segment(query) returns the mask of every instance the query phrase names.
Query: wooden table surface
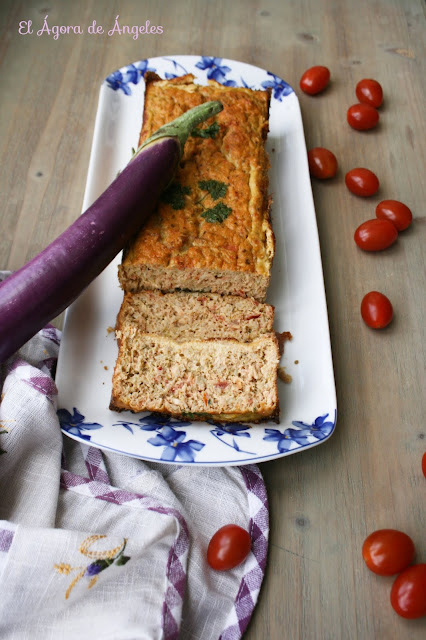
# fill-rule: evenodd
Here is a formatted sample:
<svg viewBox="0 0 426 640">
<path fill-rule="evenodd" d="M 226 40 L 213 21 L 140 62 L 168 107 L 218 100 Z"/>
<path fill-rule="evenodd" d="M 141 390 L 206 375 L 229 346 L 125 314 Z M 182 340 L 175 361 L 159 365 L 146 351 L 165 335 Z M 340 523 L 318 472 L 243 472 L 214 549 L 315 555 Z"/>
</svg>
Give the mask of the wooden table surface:
<svg viewBox="0 0 426 640">
<path fill-rule="evenodd" d="M 425 273 L 424 268 L 425 224 L 425 21 L 423 0 L 259 0 L 115 1 L 1 0 L 1 159 L 0 269 L 16 269 L 42 249 L 75 219 L 82 207 L 100 83 L 111 71 L 136 60 L 160 55 L 203 54 L 234 59 L 261 66 L 286 79 L 295 88 L 301 104 L 307 147 L 324 146 L 333 150 L 339 161 L 339 174 L 333 181 L 312 183 L 323 262 L 338 401 L 338 422 L 334 436 L 320 447 L 260 465 L 268 488 L 271 518 L 269 563 L 259 600 L 245 639 L 414 639 L 425 637 L 425 620 L 406 621 L 394 614 L 389 602 L 390 578 L 380 578 L 367 571 L 360 553 L 366 535 L 379 528 L 399 528 L 413 537 L 419 562 L 426 562 L 425 510 L 426 482 L 421 470 L 421 459 L 426 447 L 424 384 Z M 392 248 L 377 254 L 366 254 L 355 247 L 352 233 L 363 220 L 373 217 L 377 202 L 389 198 L 401 200 L 411 207 L 415 221 Z M 356 101 L 354 87 L 364 76 L 379 79 L 386 94 L 378 129 L 367 133 L 355 132 L 346 123 L 346 109 Z M 365 327 L 358 312 L 363 295 L 374 288 L 387 293 L 396 311 L 392 325 L 381 333 Z M 357 165 L 375 169 L 381 180 L 380 193 L 369 199 L 356 198 L 345 188 L 344 173 Z M 141 35 L 137 41 L 128 35 L 87 35 L 87 27 L 94 21 L 111 29 L 118 14 L 121 24 L 140 25 L 147 19 L 163 28 L 163 35 Z M 297 85 L 304 70 L 317 63 L 329 66 L 333 82 L 323 95 L 314 98 L 303 94 Z M 49 25 L 81 25 L 84 35 L 36 36 L 47 14 Z M 19 22 L 32 20 L 33 34 L 19 33 Z"/>
</svg>

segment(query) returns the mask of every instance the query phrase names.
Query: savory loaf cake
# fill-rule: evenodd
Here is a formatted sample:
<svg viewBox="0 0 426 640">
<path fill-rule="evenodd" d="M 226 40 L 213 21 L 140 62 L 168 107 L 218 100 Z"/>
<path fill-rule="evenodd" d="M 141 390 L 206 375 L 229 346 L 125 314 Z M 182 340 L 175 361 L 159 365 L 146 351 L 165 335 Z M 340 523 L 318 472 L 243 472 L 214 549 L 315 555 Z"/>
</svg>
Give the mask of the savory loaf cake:
<svg viewBox="0 0 426 640">
<path fill-rule="evenodd" d="M 149 72 L 145 78 L 146 83 L 143 121 L 140 143 L 160 127 L 194 106 L 210 100 L 220 100 L 224 110 L 194 131 L 185 145 L 185 151 L 174 181 L 164 193 L 156 211 L 139 234 L 125 251 L 119 270 L 120 284 L 125 292 L 134 292 L 146 289 L 173 291 L 177 289 L 251 296 L 263 302 L 265 298 L 274 251 L 274 238 L 270 222 L 268 188 L 268 158 L 264 146 L 268 130 L 270 92 L 224 86 L 214 81 L 205 86 L 198 85 L 191 74 L 168 80 L 163 80 Z"/>
<path fill-rule="evenodd" d="M 278 401 L 276 375 L 279 357 L 277 341 L 274 334 L 265 334 L 250 342 L 241 342 L 234 340 L 197 340 L 177 341 L 160 335 L 140 333 L 135 325 L 125 324 L 118 333 L 119 353 L 113 376 L 113 388 L 110 408 L 114 410 L 148 411 L 166 413 L 181 419 L 231 421 L 245 420 L 255 422 L 276 415 L 278 411 Z"/>
<path fill-rule="evenodd" d="M 250 341 L 262 335 L 273 332 L 274 307 L 259 302 L 253 298 L 244 298 L 240 296 L 222 296 L 218 294 L 185 292 L 163 293 L 156 291 L 143 291 L 135 294 L 125 294 L 117 320 L 117 331 L 126 324 L 136 326 L 141 333 L 156 334 L 177 340 L 190 340 L 195 338 L 207 340 L 214 339 L 235 339 L 239 341 Z"/>
</svg>

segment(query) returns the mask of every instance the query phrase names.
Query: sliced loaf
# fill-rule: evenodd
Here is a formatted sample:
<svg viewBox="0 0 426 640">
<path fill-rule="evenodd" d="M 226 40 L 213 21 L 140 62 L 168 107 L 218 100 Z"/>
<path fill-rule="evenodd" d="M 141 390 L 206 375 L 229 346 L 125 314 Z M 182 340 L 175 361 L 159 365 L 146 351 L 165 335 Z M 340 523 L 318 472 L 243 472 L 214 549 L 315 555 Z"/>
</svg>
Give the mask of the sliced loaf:
<svg viewBox="0 0 426 640">
<path fill-rule="evenodd" d="M 141 333 L 156 334 L 177 340 L 206 339 L 235 339 L 243 342 L 252 340 L 263 334 L 272 332 L 274 313 L 274 309 L 271 305 L 260 303 L 256 299 L 237 296 L 222 296 L 218 294 L 181 292 L 163 294 L 157 291 L 145 291 L 134 294 L 125 294 L 117 320 L 117 330 L 126 324 L 136 326 Z"/>
<path fill-rule="evenodd" d="M 259 337 L 251 342 L 241 342 L 234 340 L 197 340 L 177 341 L 160 335 L 140 333 L 134 324 L 125 324 L 117 333 L 119 353 L 114 372 L 112 396 L 110 408 L 114 410 L 146 411 L 166 413 L 182 419 L 229 421 L 247 421 L 256 422 L 278 415 L 277 370 L 279 358 L 278 344 L 275 335 L 270 333 Z"/>
</svg>

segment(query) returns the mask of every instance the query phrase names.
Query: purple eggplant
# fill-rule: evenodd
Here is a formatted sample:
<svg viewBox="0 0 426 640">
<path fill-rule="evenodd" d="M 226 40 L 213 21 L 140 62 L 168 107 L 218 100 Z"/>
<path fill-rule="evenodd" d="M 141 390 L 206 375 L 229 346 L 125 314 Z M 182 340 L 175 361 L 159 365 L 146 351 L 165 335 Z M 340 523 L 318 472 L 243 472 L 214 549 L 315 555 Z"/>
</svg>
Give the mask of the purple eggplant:
<svg viewBox="0 0 426 640">
<path fill-rule="evenodd" d="M 70 305 L 89 284 L 101 273 L 145 222 L 154 209 L 162 192 L 172 179 L 182 154 L 185 142 L 193 128 L 223 109 L 220 102 L 208 102 L 191 109 L 172 122 L 162 127 L 140 146 L 129 163 L 100 197 L 64 232 L 38 255 L 0 284 L 0 362 L 4 362 L 38 331 Z"/>
</svg>

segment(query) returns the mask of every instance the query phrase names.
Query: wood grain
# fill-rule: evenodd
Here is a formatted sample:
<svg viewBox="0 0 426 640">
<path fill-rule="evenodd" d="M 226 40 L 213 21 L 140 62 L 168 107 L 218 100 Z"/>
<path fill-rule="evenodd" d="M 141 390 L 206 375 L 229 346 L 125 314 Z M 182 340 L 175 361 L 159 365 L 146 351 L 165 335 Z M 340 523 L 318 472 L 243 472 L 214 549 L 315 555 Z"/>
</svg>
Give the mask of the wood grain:
<svg viewBox="0 0 426 640">
<path fill-rule="evenodd" d="M 97 0 L 66 2 L 43 0 L 20 2 L 2 0 L 0 14 L 1 113 L 0 126 L 1 156 L 0 269 L 17 269 L 66 228 L 81 211 L 100 83 L 110 72 L 133 61 L 158 55 L 201 54 L 232 58 L 267 68 L 293 85 L 299 95 L 308 147 L 325 146 L 333 150 L 339 161 L 339 175 L 328 183 L 312 182 L 323 261 L 338 399 L 338 424 L 334 437 L 319 447 L 262 465 L 270 499 L 271 529 L 269 562 L 259 601 L 245 638 L 322 640 L 421 639 L 425 630 L 424 621 L 405 621 L 396 616 L 388 603 L 391 580 L 369 574 L 361 558 L 361 545 L 368 532 L 383 527 L 399 528 L 411 535 L 416 544 L 418 561 L 426 561 L 425 510 L 426 482 L 421 472 L 421 458 L 425 448 L 425 281 L 424 258 L 425 234 L 425 82 L 425 4 L 420 0 L 315 0 L 121 1 Z M 359 251 L 353 241 L 353 231 L 364 220 L 373 217 L 376 203 L 385 198 L 400 199 L 412 208 L 415 222 L 389 251 L 372 255 Z M 87 26 L 94 21 L 112 29 L 117 14 L 122 24 L 143 24 L 146 19 L 164 28 L 163 35 L 140 36 L 138 40 L 122 35 L 64 35 L 55 40 L 50 35 L 18 35 L 18 22 L 31 20 L 39 30 L 46 14 L 50 24 Z M 355 102 L 355 83 L 365 76 L 381 81 L 385 95 L 378 129 L 367 133 L 354 132 L 346 123 L 346 109 Z M 374 288 L 386 293 L 394 304 L 395 320 L 383 333 L 370 330 L 360 320 L 359 307 L 363 295 Z M 378 174 L 382 186 L 376 197 L 364 200 L 349 194 L 344 184 L 344 173 L 355 166 L 367 166 Z M 310 98 L 297 89 L 303 71 L 316 63 L 330 67 L 333 81 L 323 95 Z"/>
</svg>

